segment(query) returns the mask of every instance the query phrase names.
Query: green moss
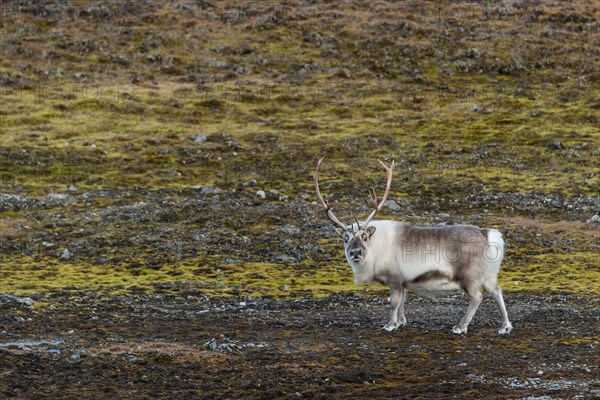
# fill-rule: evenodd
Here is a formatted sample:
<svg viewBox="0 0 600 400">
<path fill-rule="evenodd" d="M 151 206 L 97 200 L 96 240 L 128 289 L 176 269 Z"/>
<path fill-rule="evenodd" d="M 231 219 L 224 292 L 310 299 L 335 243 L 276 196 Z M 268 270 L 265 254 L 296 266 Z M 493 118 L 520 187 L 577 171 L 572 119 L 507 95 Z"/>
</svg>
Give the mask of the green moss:
<svg viewBox="0 0 600 400">
<path fill-rule="evenodd" d="M 597 264 L 598 256 L 597 252 L 590 252 L 580 251 L 576 253 L 564 254 L 549 253 L 528 255 L 520 259 L 518 264 L 514 263 L 509 264 L 508 270 L 502 269 L 500 275 L 500 282 L 503 288 L 512 291 L 529 291 L 571 294 L 596 295 L 600 294 L 600 271 Z"/>
<path fill-rule="evenodd" d="M 135 287 L 151 291 L 155 282 L 185 281 L 203 283 L 206 294 L 227 295 L 233 291 L 247 295 L 263 295 L 279 297 L 295 296 L 300 293 L 314 297 L 321 297 L 340 292 L 350 292 L 368 290 L 378 292 L 387 291 L 383 285 L 364 287 L 354 285 L 351 271 L 343 261 L 317 265 L 309 260 L 299 264 L 255 263 L 222 264 L 206 259 L 191 259 L 179 264 L 165 265 L 160 268 L 146 268 L 144 260 L 133 260 L 121 265 L 93 265 L 83 262 L 66 262 L 40 257 L 26 257 L 5 261 L 0 282 L 0 293 L 35 293 L 59 290 L 85 290 L 92 289 L 100 291 L 120 287 L 117 291 Z M 580 252 L 573 254 L 541 254 L 528 256 L 519 263 L 507 262 L 500 274 L 500 283 L 505 291 L 558 293 L 586 295 L 593 295 L 600 292 L 600 274 L 595 263 L 596 254 Z M 141 267 L 129 268 L 136 263 Z"/>
<path fill-rule="evenodd" d="M 558 340 L 557 343 L 558 345 L 571 346 L 586 346 L 595 345 L 600 343 L 600 336 L 586 336 L 584 337 L 570 337 L 563 339 Z"/>
<path fill-rule="evenodd" d="M 66 290 L 80 291 L 84 290 L 111 291 L 115 293 L 126 291 L 131 288 L 141 288 L 151 292 L 156 282 L 186 281 L 200 283 L 205 287 L 204 292 L 213 295 L 230 295 L 232 291 L 246 295 L 263 295 L 279 297 L 295 296 L 299 293 L 313 297 L 323 297 L 340 291 L 354 291 L 360 289 L 353 284 L 351 272 L 346 266 L 338 266 L 334 264 L 317 268 L 309 263 L 290 265 L 270 263 L 253 263 L 223 264 L 216 268 L 214 262 L 193 259 L 177 265 L 165 265 L 159 269 L 146 268 L 144 260 L 134 261 L 124 265 L 115 265 L 103 264 L 95 265 L 83 262 L 63 262 L 42 257 L 25 257 L 17 259 L 5 260 L 0 282 L 0 293 L 10 293 L 25 294 Z M 128 268 L 135 263 L 141 268 Z"/>
</svg>

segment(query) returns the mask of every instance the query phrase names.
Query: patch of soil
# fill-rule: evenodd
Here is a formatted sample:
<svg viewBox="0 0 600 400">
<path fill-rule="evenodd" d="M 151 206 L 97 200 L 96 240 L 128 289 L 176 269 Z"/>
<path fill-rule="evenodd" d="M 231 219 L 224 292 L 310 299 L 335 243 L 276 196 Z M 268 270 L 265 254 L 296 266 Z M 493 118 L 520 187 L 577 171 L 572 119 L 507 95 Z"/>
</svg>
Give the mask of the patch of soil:
<svg viewBox="0 0 600 400">
<path fill-rule="evenodd" d="M 3 398 L 20 399 L 133 398 L 137 399 L 288 398 L 412 398 L 435 399 L 460 398 L 594 398 L 600 395 L 598 336 L 600 325 L 599 298 L 567 296 L 542 296 L 507 294 L 506 303 L 515 329 L 507 337 L 496 335 L 499 314 L 493 302 L 487 298 L 473 320 L 467 335 L 457 336 L 448 332 L 466 309 L 466 297 L 425 298 L 410 296 L 407 305 L 408 327 L 392 333 L 381 330 L 388 313 L 385 299 L 354 293 L 321 299 L 279 300 L 264 298 L 209 298 L 198 293 L 191 284 L 181 284 L 175 294 L 134 296 L 104 300 L 92 294 L 38 296 L 33 307 L 15 302 L 0 303 L 0 394 Z"/>
</svg>

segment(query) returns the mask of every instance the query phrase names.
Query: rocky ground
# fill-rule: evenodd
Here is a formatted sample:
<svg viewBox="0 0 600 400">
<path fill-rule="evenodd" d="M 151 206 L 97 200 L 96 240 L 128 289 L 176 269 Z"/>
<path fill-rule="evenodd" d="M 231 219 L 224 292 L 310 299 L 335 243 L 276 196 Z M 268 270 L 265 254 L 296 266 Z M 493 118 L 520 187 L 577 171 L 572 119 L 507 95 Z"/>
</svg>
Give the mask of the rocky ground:
<svg viewBox="0 0 600 400">
<path fill-rule="evenodd" d="M 598 364 L 600 277 L 600 117 L 600 7 L 593 1 L 412 2 L 408 1 L 191 1 L 12 0 L 0 1 L 0 399 L 112 398 L 441 398 L 587 399 L 600 397 Z M 466 297 L 408 298 L 408 327 L 392 334 L 378 330 L 387 319 L 385 287 L 354 285 L 337 237 L 315 201 L 312 172 L 323 155 L 322 191 L 343 221 L 369 214 L 367 187 L 382 192 L 385 176 L 375 160 L 397 163 L 390 197 L 379 217 L 424 224 L 464 223 L 501 229 L 508 245 L 499 277 L 515 329 L 507 338 L 496 335 L 498 312 L 487 297 L 465 337 L 448 333 L 466 308 Z"/>
<path fill-rule="evenodd" d="M 495 334 L 499 314 L 490 298 L 486 298 L 466 336 L 456 336 L 449 332 L 466 307 L 466 298 L 454 296 L 443 299 L 427 299 L 411 296 L 407 304 L 408 327 L 395 332 L 380 331 L 387 317 L 386 299 L 358 292 L 319 299 L 276 300 L 245 297 L 224 299 L 204 296 L 195 284 L 169 286 L 176 294 L 134 295 L 116 299 L 104 299 L 92 292 L 67 295 L 33 296 L 33 307 L 18 299 L 1 298 L 0 394 L 9 399 L 133 398 L 138 399 L 169 398 L 411 398 L 436 399 L 461 398 L 568 399 L 590 399 L 600 397 L 598 334 L 600 327 L 600 305 L 597 297 L 507 295 L 507 305 L 515 329 L 506 337 Z"/>
</svg>

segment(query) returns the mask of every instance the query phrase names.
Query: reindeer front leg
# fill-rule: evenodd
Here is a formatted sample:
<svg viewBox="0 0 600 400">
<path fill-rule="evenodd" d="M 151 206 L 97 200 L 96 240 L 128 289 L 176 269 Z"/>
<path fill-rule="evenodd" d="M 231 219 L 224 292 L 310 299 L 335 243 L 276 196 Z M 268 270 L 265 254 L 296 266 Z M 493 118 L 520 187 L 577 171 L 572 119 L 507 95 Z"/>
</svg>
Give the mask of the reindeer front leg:
<svg viewBox="0 0 600 400">
<path fill-rule="evenodd" d="M 393 286 L 390 290 L 390 296 L 391 312 L 390 321 L 383 328 L 384 330 L 391 331 L 396 330 L 397 328 L 406 324 L 406 319 L 404 313 L 405 289 L 399 286 Z"/>
</svg>

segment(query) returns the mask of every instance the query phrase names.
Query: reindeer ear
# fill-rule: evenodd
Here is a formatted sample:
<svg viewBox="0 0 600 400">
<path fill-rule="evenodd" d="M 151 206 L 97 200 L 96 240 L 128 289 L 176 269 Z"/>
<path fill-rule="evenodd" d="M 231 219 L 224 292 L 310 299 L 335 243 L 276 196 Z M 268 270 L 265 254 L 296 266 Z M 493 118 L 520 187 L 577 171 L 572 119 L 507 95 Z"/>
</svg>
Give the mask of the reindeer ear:
<svg viewBox="0 0 600 400">
<path fill-rule="evenodd" d="M 345 230 L 344 230 L 340 228 L 335 228 L 335 231 L 337 235 L 341 238 L 345 237 L 344 236 Z"/>
<path fill-rule="evenodd" d="M 376 229 L 374 226 L 370 226 L 366 229 L 368 236 L 369 234 L 369 238 L 370 237 L 375 233 Z"/>
</svg>

